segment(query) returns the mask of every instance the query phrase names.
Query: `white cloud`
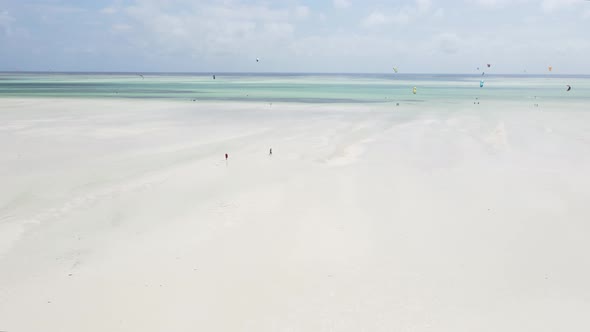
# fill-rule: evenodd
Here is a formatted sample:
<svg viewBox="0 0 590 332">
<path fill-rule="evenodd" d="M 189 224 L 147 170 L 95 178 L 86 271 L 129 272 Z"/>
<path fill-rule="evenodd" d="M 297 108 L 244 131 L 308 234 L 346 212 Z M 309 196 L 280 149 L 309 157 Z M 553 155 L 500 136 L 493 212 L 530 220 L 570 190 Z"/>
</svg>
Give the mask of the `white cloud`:
<svg viewBox="0 0 590 332">
<path fill-rule="evenodd" d="M 100 10 L 100 13 L 110 15 L 114 14 L 118 12 L 118 9 L 113 7 L 107 7 Z"/>
<path fill-rule="evenodd" d="M 509 5 L 512 5 L 528 1 L 530 0 L 467 0 L 468 3 L 475 3 L 475 4 L 485 8 L 492 9 L 498 9 L 503 8 Z"/>
<path fill-rule="evenodd" d="M 135 5 L 125 8 L 124 13 L 130 28 L 116 30 L 121 33 L 127 33 L 129 41 L 137 47 L 150 49 L 154 56 L 161 55 L 169 55 L 198 58 L 215 58 L 219 56 L 242 56 L 246 54 L 274 53 L 276 49 L 285 49 L 292 38 L 295 30 L 295 21 L 309 17 L 310 9 L 304 6 L 281 8 L 256 4 L 248 4 L 236 1 L 202 2 L 198 3 L 188 0 L 172 0 L 168 1 L 138 0 Z"/>
<path fill-rule="evenodd" d="M 328 36 L 315 36 L 305 37 L 295 41 L 289 46 L 292 53 L 298 56 L 319 57 L 324 57 L 329 61 L 334 62 L 333 56 L 337 54 L 340 57 L 370 57 L 374 59 L 381 58 L 386 58 L 389 63 L 391 55 L 399 57 L 413 48 L 408 43 L 403 40 L 388 39 L 384 40 L 382 37 L 369 34 L 347 34 L 341 33 Z"/>
<path fill-rule="evenodd" d="M 475 0 L 476 3 L 482 6 L 487 7 L 499 7 L 505 4 L 506 3 L 508 3 L 508 1 L 496 0 Z"/>
<path fill-rule="evenodd" d="M 559 9 L 567 8 L 573 6 L 578 5 L 582 3 L 582 1 L 576 0 L 543 0 L 541 5 L 543 10 L 546 12 L 550 12 Z"/>
<path fill-rule="evenodd" d="M 452 33 L 442 33 L 436 37 L 436 41 L 440 49 L 443 53 L 450 54 L 454 54 L 458 52 L 460 48 L 460 44 L 461 40 L 456 34 Z"/>
<path fill-rule="evenodd" d="M 534 5 L 540 5 L 541 9 L 545 12 L 551 12 L 557 10 L 567 8 L 571 8 L 582 4 L 586 1 L 582 0 L 516 0 L 464 0 L 469 3 L 474 3 L 482 7 L 492 9 L 499 9 L 511 6 L 531 4 Z"/>
<path fill-rule="evenodd" d="M 439 8 L 433 13 L 433 17 L 438 18 L 443 18 L 445 15 L 445 10 L 441 8 Z"/>
<path fill-rule="evenodd" d="M 390 19 L 380 12 L 373 12 L 366 17 L 361 21 L 361 25 L 367 28 L 370 28 L 379 26 L 387 24 L 390 22 Z"/>
<path fill-rule="evenodd" d="M 430 13 L 431 4 L 431 0 L 415 0 L 415 6 L 405 6 L 391 10 L 383 11 L 374 11 L 370 14 L 361 20 L 361 26 L 365 28 L 376 28 L 381 26 L 394 25 L 406 25 L 411 23 L 417 19 L 425 16 Z"/>
<path fill-rule="evenodd" d="M 336 8 L 341 9 L 348 8 L 352 6 L 352 1 L 350 0 L 333 0 L 333 6 Z"/>
<path fill-rule="evenodd" d="M 83 13 L 89 11 L 81 6 L 71 6 L 65 5 L 47 4 L 41 3 L 39 4 L 34 4 L 29 6 L 34 10 L 41 12 L 45 14 L 58 15 L 65 15 L 78 14 Z"/>
<path fill-rule="evenodd" d="M 416 6 L 418 10 L 422 12 L 430 10 L 432 3 L 431 5 L 431 0 L 416 0 Z"/>
<path fill-rule="evenodd" d="M 410 23 L 414 18 L 414 14 L 406 10 L 401 11 L 396 13 L 391 13 L 385 14 L 381 12 L 374 12 L 364 18 L 361 22 L 361 26 L 365 28 L 378 28 L 383 26 L 394 25 L 406 25 Z"/>
<path fill-rule="evenodd" d="M 132 29 L 132 26 L 125 24 L 115 24 L 111 26 L 111 31 L 116 32 L 124 32 L 128 31 Z"/>
<path fill-rule="evenodd" d="M 286 23 L 274 22 L 264 23 L 264 30 L 268 37 L 269 36 L 273 36 L 277 38 L 281 38 L 288 35 L 292 34 L 294 31 L 294 27 L 292 24 Z"/>
<path fill-rule="evenodd" d="M 308 18 L 310 14 L 310 10 L 309 7 L 305 6 L 297 6 L 294 11 L 295 17 L 300 19 L 304 19 Z"/>
<path fill-rule="evenodd" d="M 9 12 L 4 11 L 0 11 L 0 30 L 2 30 L 3 31 L 5 35 L 10 35 L 12 32 L 12 23 L 16 20 L 7 13 Z"/>
<path fill-rule="evenodd" d="M 61 58 L 64 47 L 79 46 L 71 49 L 88 55 L 93 50 L 104 56 L 103 68 L 147 67 L 156 70 L 316 71 L 381 71 L 391 67 L 393 62 L 408 71 L 461 72 L 488 62 L 496 64 L 499 71 L 521 72 L 525 68 L 532 73 L 537 68 L 545 68 L 550 63 L 561 70 L 575 73 L 588 72 L 590 67 L 586 60 L 590 45 L 586 35 L 590 21 L 590 2 L 567 0 L 458 0 L 446 1 L 420 0 L 354 2 L 354 10 L 338 11 L 331 6 L 345 8 L 352 6 L 351 0 L 332 0 L 319 5 L 315 2 L 296 0 L 280 1 L 256 0 L 108 0 L 104 8 L 84 5 L 80 8 L 59 7 L 55 10 L 33 4 L 23 5 L 21 13 L 17 7 L 0 9 L 0 39 L 21 47 L 1 48 L 13 58 L 18 58 L 18 50 L 39 49 L 36 63 L 44 65 Z M 86 62 L 82 56 L 76 66 L 83 69 L 101 61 Z M 65 1 L 46 0 L 39 3 L 61 4 Z M 260 64 L 250 60 L 257 57 L 264 59 Z M 441 59 L 438 63 L 432 61 L 433 55 Z M 12 34 L 12 38 L 4 38 L 5 34 Z"/>
</svg>

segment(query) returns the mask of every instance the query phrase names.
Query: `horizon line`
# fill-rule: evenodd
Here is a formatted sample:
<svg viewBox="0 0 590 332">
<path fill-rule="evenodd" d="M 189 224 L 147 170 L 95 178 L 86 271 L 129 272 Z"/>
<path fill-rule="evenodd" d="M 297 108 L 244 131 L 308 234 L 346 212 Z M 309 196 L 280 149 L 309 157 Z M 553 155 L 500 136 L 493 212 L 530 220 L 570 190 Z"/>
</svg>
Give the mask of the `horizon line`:
<svg viewBox="0 0 590 332">
<path fill-rule="evenodd" d="M 0 74 L 121 74 L 128 75 L 153 74 L 157 75 L 168 74 L 172 74 L 217 75 L 281 75 L 279 74 L 288 75 L 389 75 L 393 76 L 416 75 L 464 75 L 483 76 L 477 73 L 457 72 L 436 72 L 428 73 L 424 72 L 414 73 L 410 72 L 406 73 L 372 72 L 276 72 L 272 71 L 266 72 L 250 72 L 246 71 L 226 72 L 202 71 L 113 71 L 59 71 L 7 70 L 8 71 L 0 70 Z M 548 73 L 487 73 L 482 77 L 491 76 L 541 76 L 545 77 L 558 76 L 590 76 L 590 74 Z"/>
</svg>

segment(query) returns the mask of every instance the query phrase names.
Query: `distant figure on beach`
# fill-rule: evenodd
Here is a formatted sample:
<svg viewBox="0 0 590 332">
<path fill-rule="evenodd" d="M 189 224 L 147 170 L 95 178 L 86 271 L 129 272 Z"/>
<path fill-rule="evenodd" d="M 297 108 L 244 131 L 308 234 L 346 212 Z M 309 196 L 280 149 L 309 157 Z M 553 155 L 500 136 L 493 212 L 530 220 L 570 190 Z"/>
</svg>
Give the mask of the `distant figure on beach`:
<svg viewBox="0 0 590 332">
<path fill-rule="evenodd" d="M 225 158 L 226 162 L 228 159 L 228 155 L 229 154 L 225 153 Z"/>
<path fill-rule="evenodd" d="M 269 155 L 272 156 L 272 148 L 270 148 Z"/>
</svg>

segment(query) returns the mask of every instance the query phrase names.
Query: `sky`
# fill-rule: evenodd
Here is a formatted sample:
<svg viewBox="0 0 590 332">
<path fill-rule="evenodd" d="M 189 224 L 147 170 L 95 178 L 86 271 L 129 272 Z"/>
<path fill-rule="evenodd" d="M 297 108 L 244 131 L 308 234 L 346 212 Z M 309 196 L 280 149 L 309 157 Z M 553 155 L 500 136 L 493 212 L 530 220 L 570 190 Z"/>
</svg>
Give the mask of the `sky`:
<svg viewBox="0 0 590 332">
<path fill-rule="evenodd" d="M 580 0 L 317 0 L 61 0 L 0 0 L 0 71 L 113 71 L 136 72 L 266 72 L 387 73 L 395 66 L 405 73 L 473 73 L 490 63 L 489 73 L 547 73 L 550 65 L 554 73 L 571 74 L 590 74 L 590 1 Z"/>
</svg>

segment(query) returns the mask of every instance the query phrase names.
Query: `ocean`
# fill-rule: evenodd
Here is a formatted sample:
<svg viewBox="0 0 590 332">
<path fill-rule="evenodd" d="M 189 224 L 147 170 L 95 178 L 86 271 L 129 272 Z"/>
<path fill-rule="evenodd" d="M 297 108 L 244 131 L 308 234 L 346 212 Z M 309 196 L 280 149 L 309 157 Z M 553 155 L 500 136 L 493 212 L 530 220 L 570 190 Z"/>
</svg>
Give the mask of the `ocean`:
<svg viewBox="0 0 590 332">
<path fill-rule="evenodd" d="M 569 101 L 590 101 L 590 76 L 528 75 L 512 75 L 410 74 L 255 74 L 209 73 L 205 74 L 133 73 L 0 73 L 0 97 L 114 98 L 129 99 L 156 99 L 197 101 L 228 101 L 278 103 L 283 102 L 306 103 L 395 103 L 413 104 L 426 103 L 440 103 L 449 104 L 481 101 L 490 99 L 532 103 L 536 100 Z M 573 86 L 570 92 L 566 91 L 567 85 Z M 480 80 L 484 80 L 484 87 L 480 88 Z M 415 86 L 418 93 L 412 93 Z"/>
</svg>

